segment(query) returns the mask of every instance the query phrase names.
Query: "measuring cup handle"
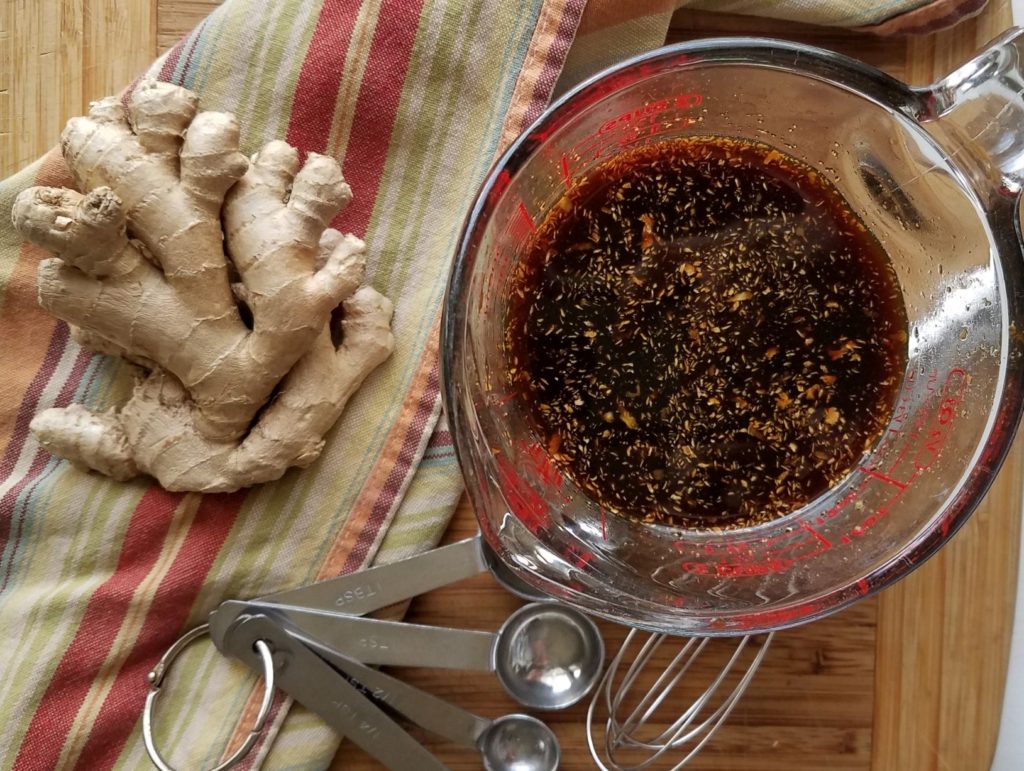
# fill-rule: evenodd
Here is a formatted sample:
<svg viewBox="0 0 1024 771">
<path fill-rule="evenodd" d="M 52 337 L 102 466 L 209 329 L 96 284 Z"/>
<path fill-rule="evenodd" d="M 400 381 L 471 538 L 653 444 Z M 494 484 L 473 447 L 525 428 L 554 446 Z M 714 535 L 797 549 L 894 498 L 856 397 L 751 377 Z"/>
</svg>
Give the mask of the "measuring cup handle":
<svg viewBox="0 0 1024 771">
<path fill-rule="evenodd" d="M 922 98 L 923 114 L 918 116 L 922 123 L 973 180 L 977 189 L 988 187 L 1004 195 L 1015 196 L 1024 186 L 1024 55 L 1024 29 L 1013 27 L 993 40 L 982 52 L 933 85 L 916 90 Z"/>
</svg>

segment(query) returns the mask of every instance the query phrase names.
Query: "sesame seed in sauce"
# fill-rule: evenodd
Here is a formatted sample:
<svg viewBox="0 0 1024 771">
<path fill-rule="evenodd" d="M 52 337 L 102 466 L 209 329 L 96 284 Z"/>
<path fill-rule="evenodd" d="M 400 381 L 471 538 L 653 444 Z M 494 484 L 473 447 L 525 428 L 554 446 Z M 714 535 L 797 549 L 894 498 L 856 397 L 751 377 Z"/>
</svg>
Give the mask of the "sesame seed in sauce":
<svg viewBox="0 0 1024 771">
<path fill-rule="evenodd" d="M 570 189 L 540 225 L 512 279 L 504 345 L 508 377 L 534 428 L 557 464 L 607 512 L 643 521 L 719 530 L 753 525 L 786 515 L 817 497 L 846 476 L 887 425 L 906 362 L 907 320 L 898 281 L 886 254 L 831 184 L 803 163 L 764 144 L 719 137 L 691 137 L 635 149 L 604 164 Z"/>
</svg>

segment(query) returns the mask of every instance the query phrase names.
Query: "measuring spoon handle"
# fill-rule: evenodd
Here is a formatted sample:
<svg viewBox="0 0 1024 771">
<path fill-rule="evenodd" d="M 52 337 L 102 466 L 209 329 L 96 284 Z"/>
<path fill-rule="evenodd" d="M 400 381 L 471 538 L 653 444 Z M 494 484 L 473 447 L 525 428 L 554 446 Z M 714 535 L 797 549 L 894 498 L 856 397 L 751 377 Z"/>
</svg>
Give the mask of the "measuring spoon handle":
<svg viewBox="0 0 1024 771">
<path fill-rule="evenodd" d="M 247 613 L 262 612 L 282 619 L 286 625 L 300 634 L 320 651 L 334 651 L 363 663 L 377 665 L 411 666 L 484 671 L 494 671 L 493 652 L 497 636 L 490 632 L 439 627 L 310 611 L 300 608 L 277 608 L 249 602 Z"/>
<path fill-rule="evenodd" d="M 393 771 L 408 771 L 412 769 L 428 771 L 448 771 L 446 767 L 411 736 L 321 658 L 268 617 L 258 615 L 244 618 L 231 629 L 227 639 L 228 653 L 261 672 L 253 647 L 256 640 L 264 640 L 272 647 L 276 660 L 280 660 L 277 682 L 294 699 L 318 715 L 338 733 L 348 738 Z"/>
<path fill-rule="evenodd" d="M 299 606 L 343 613 L 349 615 L 362 615 L 481 573 L 487 569 L 481 550 L 481 535 L 473 537 L 392 563 L 373 567 L 303 587 L 259 598 L 260 603 L 291 606 Z"/>
<path fill-rule="evenodd" d="M 293 632 L 300 639 L 326 660 L 366 688 L 377 701 L 385 703 L 425 730 L 459 745 L 475 747 L 479 738 L 490 725 L 491 721 L 473 714 L 447 701 L 385 673 L 371 668 L 337 652 L 319 645 L 313 640 L 308 640 Z"/>
</svg>

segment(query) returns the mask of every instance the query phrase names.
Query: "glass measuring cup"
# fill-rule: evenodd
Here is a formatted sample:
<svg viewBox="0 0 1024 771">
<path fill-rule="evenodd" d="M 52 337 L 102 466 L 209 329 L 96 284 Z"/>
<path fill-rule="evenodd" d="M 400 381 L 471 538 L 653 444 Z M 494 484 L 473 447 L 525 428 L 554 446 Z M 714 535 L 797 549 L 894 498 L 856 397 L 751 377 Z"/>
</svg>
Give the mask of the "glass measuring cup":
<svg viewBox="0 0 1024 771">
<path fill-rule="evenodd" d="M 520 577 L 541 590 L 602 616 L 639 627 L 682 634 L 723 635 L 780 629 L 829 614 L 899 579 L 936 551 L 963 524 L 987 490 L 1008 448 L 1021 413 L 1021 306 L 1024 296 L 1019 218 L 1020 185 L 1024 178 L 1023 32 L 1012 30 L 971 61 L 931 87 L 912 88 L 863 63 L 809 46 L 751 38 L 718 39 L 663 48 L 609 69 L 560 99 L 503 155 L 487 178 L 466 223 L 450 281 L 443 327 L 443 386 L 460 464 L 485 538 Z M 607 514 L 562 473 L 528 425 L 506 379 L 501 347 L 509 277 L 533 230 L 573 181 L 620 152 L 671 138 L 699 134 L 758 139 L 801 159 L 831 180 L 889 254 L 898 276 L 909 321 L 908 363 L 889 426 L 878 443 L 843 481 L 797 512 L 757 527 L 720 533 L 641 524 Z"/>
</svg>

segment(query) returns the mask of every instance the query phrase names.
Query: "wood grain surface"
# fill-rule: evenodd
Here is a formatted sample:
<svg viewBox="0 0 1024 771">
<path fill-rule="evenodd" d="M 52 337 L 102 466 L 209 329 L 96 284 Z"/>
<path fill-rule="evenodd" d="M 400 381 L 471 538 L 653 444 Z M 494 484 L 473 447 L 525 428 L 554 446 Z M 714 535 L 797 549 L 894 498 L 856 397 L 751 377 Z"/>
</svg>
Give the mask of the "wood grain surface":
<svg viewBox="0 0 1024 771">
<path fill-rule="evenodd" d="M 967 526 L 944 551 L 899 585 L 834 617 L 778 635 L 755 681 L 724 729 L 694 763 L 693 768 L 738 770 L 871 769 L 878 771 L 981 771 L 990 765 L 999 720 L 1013 606 L 1019 536 L 1024 455 L 1018 442 L 987 498 Z M 85 111 L 89 100 L 117 91 L 157 54 L 189 30 L 218 3 L 213 0 L 0 0 L 0 173 L 7 176 L 54 145 L 66 119 Z M 913 39 L 885 39 L 828 29 L 733 16 L 678 12 L 669 41 L 733 34 L 760 34 L 807 42 L 858 57 L 912 83 L 927 83 L 952 68 L 1009 25 L 1009 2 L 993 0 L 981 16 L 944 33 Z M 485 576 L 417 598 L 409 612 L 411 621 L 494 630 L 518 603 Z M 516 710 L 491 676 L 405 669 L 402 676 L 475 712 L 492 717 Z M 563 769 L 592 768 L 583 732 L 584 707 L 546 715 L 563 744 Z M 453 769 L 479 768 L 477 754 L 418 734 Z M 377 765 L 350 745 L 343 745 L 331 769 L 371 769 Z M 472 512 L 463 501 L 445 540 L 469 536 L 475 529 Z M 625 630 L 603 624 L 610 652 L 615 650 Z M 730 644 L 721 641 L 701 674 L 706 674 Z"/>
</svg>

